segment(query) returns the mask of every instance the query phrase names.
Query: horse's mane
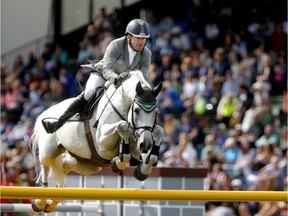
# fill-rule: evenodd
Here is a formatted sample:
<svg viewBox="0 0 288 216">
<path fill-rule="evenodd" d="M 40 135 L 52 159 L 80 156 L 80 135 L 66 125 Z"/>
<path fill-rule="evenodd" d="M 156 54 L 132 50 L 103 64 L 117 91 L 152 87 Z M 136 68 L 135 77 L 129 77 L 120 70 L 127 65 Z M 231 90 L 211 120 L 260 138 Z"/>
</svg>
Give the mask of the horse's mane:
<svg viewBox="0 0 288 216">
<path fill-rule="evenodd" d="M 132 74 L 136 76 L 134 77 L 138 77 L 136 78 L 142 83 L 140 84 L 144 87 L 147 87 L 151 89 L 151 86 L 145 77 L 144 78 L 143 72 L 142 72 L 139 70 L 132 70 L 134 71 L 130 71 L 131 76 Z"/>
</svg>

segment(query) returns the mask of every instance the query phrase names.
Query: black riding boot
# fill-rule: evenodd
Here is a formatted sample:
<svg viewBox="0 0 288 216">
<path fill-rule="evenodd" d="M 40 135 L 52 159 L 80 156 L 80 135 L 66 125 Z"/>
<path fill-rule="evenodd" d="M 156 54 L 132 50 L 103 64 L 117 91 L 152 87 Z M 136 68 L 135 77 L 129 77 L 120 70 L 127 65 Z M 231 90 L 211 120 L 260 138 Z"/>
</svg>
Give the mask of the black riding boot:
<svg viewBox="0 0 288 216">
<path fill-rule="evenodd" d="M 56 131 L 65 124 L 66 121 L 73 116 L 87 105 L 88 101 L 86 101 L 84 97 L 84 93 L 83 91 L 80 95 L 75 98 L 75 99 L 67 109 L 64 113 L 58 120 L 59 121 L 49 121 L 48 119 L 42 120 L 42 123 L 47 133 L 53 133 Z"/>
</svg>

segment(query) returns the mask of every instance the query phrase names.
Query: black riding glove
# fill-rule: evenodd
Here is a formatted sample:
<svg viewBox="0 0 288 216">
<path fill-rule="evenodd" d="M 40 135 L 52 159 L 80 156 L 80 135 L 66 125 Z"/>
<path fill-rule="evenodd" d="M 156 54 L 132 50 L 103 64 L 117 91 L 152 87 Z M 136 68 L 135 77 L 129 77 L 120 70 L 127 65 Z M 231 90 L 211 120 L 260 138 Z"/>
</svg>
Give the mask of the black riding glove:
<svg viewBox="0 0 288 216">
<path fill-rule="evenodd" d="M 120 73 L 117 77 L 114 78 L 113 82 L 114 80 L 113 84 L 114 82 L 114 85 L 116 85 L 120 83 L 126 79 L 128 75 L 128 72 L 124 72 Z"/>
</svg>

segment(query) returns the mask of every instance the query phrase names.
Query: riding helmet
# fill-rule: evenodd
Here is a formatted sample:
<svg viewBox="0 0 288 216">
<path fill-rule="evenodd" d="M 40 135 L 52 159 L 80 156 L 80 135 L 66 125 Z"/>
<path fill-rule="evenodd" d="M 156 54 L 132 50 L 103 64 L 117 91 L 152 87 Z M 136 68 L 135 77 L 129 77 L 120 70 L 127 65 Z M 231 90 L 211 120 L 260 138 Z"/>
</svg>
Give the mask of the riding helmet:
<svg viewBox="0 0 288 216">
<path fill-rule="evenodd" d="M 129 34 L 128 33 L 136 37 L 145 38 L 149 38 L 150 36 L 150 32 L 148 24 L 143 20 L 139 19 L 132 19 L 128 24 L 126 28 L 125 35 Z"/>
</svg>

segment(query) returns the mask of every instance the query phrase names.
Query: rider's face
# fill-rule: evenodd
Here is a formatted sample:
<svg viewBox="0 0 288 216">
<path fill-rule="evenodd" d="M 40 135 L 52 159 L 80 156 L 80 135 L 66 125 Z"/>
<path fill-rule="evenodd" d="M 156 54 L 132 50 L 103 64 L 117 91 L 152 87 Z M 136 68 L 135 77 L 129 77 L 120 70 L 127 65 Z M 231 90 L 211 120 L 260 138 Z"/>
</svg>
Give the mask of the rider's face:
<svg viewBox="0 0 288 216">
<path fill-rule="evenodd" d="M 135 49 L 133 50 L 140 52 L 138 51 L 142 51 L 146 43 L 146 38 L 136 37 L 131 35 L 129 38 L 130 40 L 130 45 Z"/>
</svg>

